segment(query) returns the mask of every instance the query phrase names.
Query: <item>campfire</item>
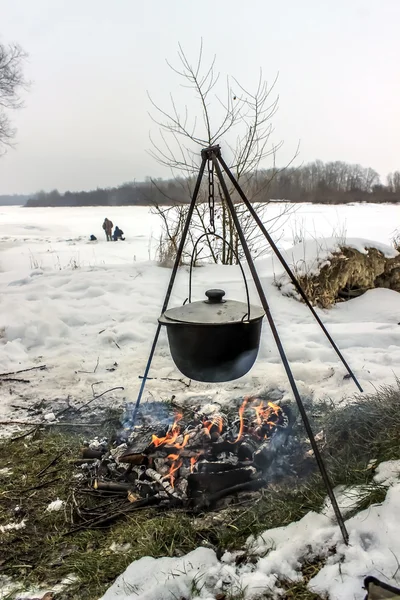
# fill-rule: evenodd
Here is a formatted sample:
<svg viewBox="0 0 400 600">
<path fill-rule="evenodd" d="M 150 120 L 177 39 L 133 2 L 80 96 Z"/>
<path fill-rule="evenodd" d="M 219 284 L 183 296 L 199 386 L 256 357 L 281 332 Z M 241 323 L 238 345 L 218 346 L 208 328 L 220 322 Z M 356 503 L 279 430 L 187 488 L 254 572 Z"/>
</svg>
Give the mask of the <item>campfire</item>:
<svg viewBox="0 0 400 600">
<path fill-rule="evenodd" d="M 287 442 L 293 423 L 289 408 L 280 406 L 273 402 L 255 397 L 243 399 L 237 412 L 230 416 L 221 412 L 196 409 L 188 415 L 178 411 L 170 424 L 152 432 L 144 423 L 131 432 L 123 430 L 111 446 L 105 441 L 93 444 L 83 449 L 81 462 L 90 488 L 105 494 L 125 495 L 133 503 L 178 507 L 190 509 L 202 509 L 214 507 L 220 499 L 245 491 L 257 490 L 268 484 L 269 472 L 279 451 Z M 128 441 L 120 443 L 128 434 Z"/>
</svg>

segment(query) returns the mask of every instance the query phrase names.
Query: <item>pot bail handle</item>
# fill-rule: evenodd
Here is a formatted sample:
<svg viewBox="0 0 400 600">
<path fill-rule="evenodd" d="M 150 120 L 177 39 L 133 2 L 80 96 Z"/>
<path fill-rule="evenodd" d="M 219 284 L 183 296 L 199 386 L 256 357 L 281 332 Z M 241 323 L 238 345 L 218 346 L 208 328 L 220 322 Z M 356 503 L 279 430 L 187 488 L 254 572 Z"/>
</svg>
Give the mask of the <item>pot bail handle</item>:
<svg viewBox="0 0 400 600">
<path fill-rule="evenodd" d="M 191 304 L 192 286 L 192 273 L 194 264 L 196 259 L 197 252 L 197 247 L 200 241 L 205 237 L 211 236 L 221 240 L 229 247 L 236 259 L 242 275 L 244 282 L 246 295 L 247 307 L 247 313 L 242 317 L 242 322 L 247 318 L 248 321 L 250 321 L 250 302 L 248 286 L 246 278 L 243 267 L 239 259 L 238 255 L 236 251 L 228 241 L 218 234 L 211 232 L 206 232 L 199 237 L 196 241 L 194 245 L 191 257 L 190 267 L 189 274 L 189 284 L 188 299 L 185 300 L 184 305 L 187 301 Z M 210 303 L 215 302 L 208 296 L 208 292 L 222 292 L 222 290 L 217 290 L 209 290 L 206 294 L 209 299 Z M 222 295 L 221 299 L 216 301 L 222 302 Z M 222 293 L 225 295 L 225 292 Z"/>
</svg>

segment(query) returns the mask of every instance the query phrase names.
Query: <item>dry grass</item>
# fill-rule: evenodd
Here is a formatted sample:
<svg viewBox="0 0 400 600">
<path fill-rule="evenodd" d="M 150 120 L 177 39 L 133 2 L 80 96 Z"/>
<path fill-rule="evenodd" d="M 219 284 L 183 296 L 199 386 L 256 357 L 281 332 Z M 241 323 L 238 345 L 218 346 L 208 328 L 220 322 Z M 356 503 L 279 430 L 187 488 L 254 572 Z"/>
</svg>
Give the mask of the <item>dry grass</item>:
<svg viewBox="0 0 400 600">
<path fill-rule="evenodd" d="M 270 486 L 241 506 L 229 507 L 213 515 L 208 514 L 192 516 L 182 511 L 161 512 L 151 508 L 133 514 L 107 529 L 82 531 L 65 537 L 70 527 L 72 503 L 71 496 L 74 469 L 70 461 L 78 456 L 82 440 L 79 434 L 71 432 L 59 434 L 40 432 L 33 437 L 0 444 L 0 465 L 12 469 L 13 476 L 0 475 L 0 525 L 27 518 L 25 528 L 2 535 L 1 573 L 26 586 L 55 584 L 69 573 L 75 573 L 80 580 L 56 599 L 95 600 L 132 561 L 143 556 L 175 556 L 192 550 L 202 544 L 213 548 L 219 556 L 226 550 L 242 549 L 249 535 L 257 535 L 269 528 L 285 525 L 304 516 L 310 510 L 319 511 L 327 494 L 317 472 L 300 485 Z M 341 409 L 328 408 L 319 415 L 315 426 L 324 428 L 326 441 L 323 453 L 334 484 L 365 484 L 365 493 L 355 509 L 365 508 L 384 499 L 386 490 L 372 483 L 373 472 L 368 466 L 370 459 L 383 460 L 399 458 L 400 428 L 400 386 L 382 388 L 373 395 L 355 398 L 352 404 Z M 288 599 L 315 600 L 319 597 L 307 590 L 307 582 L 323 566 L 317 562 L 303 565 L 304 582 L 282 582 Z M 66 501 L 65 511 L 49 513 L 45 510 L 49 502 L 58 497 Z M 132 545 L 126 553 L 115 553 L 109 548 L 113 542 Z M 39 472 L 59 453 L 61 458 L 40 477 Z"/>
</svg>

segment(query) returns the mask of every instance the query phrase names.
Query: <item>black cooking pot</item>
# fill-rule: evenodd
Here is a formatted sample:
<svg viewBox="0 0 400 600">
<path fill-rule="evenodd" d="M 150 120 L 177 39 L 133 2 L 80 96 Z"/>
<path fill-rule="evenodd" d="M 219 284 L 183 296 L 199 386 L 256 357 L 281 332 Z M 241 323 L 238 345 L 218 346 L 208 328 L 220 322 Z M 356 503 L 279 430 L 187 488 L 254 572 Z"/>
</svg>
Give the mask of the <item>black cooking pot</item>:
<svg viewBox="0 0 400 600">
<path fill-rule="evenodd" d="M 204 382 L 221 382 L 234 380 L 246 374 L 252 367 L 257 357 L 264 311 L 260 308 L 232 300 L 224 300 L 225 292 L 219 289 L 211 289 L 206 292 L 207 300 L 195 302 L 167 310 L 159 319 L 159 323 L 166 326 L 171 355 L 176 366 L 185 376 L 191 379 Z"/>
</svg>

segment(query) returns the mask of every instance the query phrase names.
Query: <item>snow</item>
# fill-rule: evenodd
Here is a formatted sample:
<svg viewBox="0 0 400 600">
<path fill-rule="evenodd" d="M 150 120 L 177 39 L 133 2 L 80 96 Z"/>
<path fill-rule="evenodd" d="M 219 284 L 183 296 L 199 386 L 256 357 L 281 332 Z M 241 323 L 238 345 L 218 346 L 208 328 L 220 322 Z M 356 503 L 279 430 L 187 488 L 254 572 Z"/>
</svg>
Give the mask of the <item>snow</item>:
<svg viewBox="0 0 400 600">
<path fill-rule="evenodd" d="M 12 597 L 15 600 L 42 600 L 48 597 L 53 598 L 55 593 L 57 595 L 67 587 L 73 584 L 79 580 L 78 575 L 71 573 L 62 579 L 60 583 L 51 586 L 47 588 L 37 589 L 31 589 L 24 591 L 19 591 L 19 584 L 4 576 L 0 576 L 0 600 L 4 599 L 5 600 Z"/>
<path fill-rule="evenodd" d="M 13 473 L 11 469 L 7 467 L 3 468 L 0 468 L 0 477 L 8 476 L 12 476 Z"/>
<path fill-rule="evenodd" d="M 310 276 L 319 273 L 322 267 L 328 264 L 334 253 L 339 253 L 344 242 L 346 246 L 354 249 L 363 254 L 367 253 L 369 248 L 373 247 L 382 252 L 382 254 L 388 258 L 395 258 L 399 253 L 392 247 L 377 241 L 373 241 L 362 238 L 336 238 L 324 238 L 308 239 L 295 245 L 291 248 L 282 251 L 283 256 L 290 267 L 297 277 L 308 275 Z M 279 265 L 275 274 L 276 281 L 281 288 L 283 293 L 295 294 L 294 286 L 288 276 Z M 260 269 L 262 273 L 263 261 L 260 261 Z"/>
<path fill-rule="evenodd" d="M 257 558 L 254 563 L 236 566 L 235 555 L 228 553 L 219 561 L 213 549 L 199 548 L 180 558 L 157 558 L 145 557 L 130 564 L 103 596 L 101 600 L 132 600 L 137 597 L 143 600 L 171 600 L 181 597 L 192 599 L 213 599 L 222 592 L 233 596 L 241 591 L 245 600 L 255 599 L 263 592 L 274 592 L 277 597 L 281 591 L 280 582 L 302 580 L 301 567 L 306 560 L 325 559 L 327 563 L 309 583 L 309 589 L 331 600 L 363 599 L 366 593 L 362 588 L 364 578 L 368 575 L 373 575 L 395 585 L 398 562 L 396 557 L 400 556 L 400 521 L 397 516 L 400 499 L 400 484 L 390 487 L 383 505 L 374 505 L 346 521 L 349 537 L 349 546 L 344 544 L 338 529 L 327 515 L 310 512 L 299 521 L 286 526 L 269 530 L 255 539 L 249 538 L 246 551 Z"/>
<path fill-rule="evenodd" d="M 57 498 L 55 501 L 53 501 L 46 507 L 46 511 L 49 512 L 53 512 L 60 511 L 63 507 L 65 503 L 64 501 Z"/>
<path fill-rule="evenodd" d="M 394 248 L 386 244 L 362 238 L 315 238 L 317 239 L 308 240 L 301 242 L 282 252 L 285 259 L 294 272 L 299 276 L 309 274 L 309 275 L 318 273 L 321 267 L 329 261 L 333 253 L 338 252 L 343 244 L 358 251 L 363 254 L 366 254 L 368 248 L 373 247 L 380 251 L 388 258 L 394 258 L 398 253 Z"/>
<path fill-rule="evenodd" d="M 10 531 L 14 531 L 19 530 L 25 528 L 26 524 L 26 520 L 24 519 L 18 523 L 16 522 L 11 522 L 5 525 L 0 525 L 0 533 L 4 534 Z"/>
<path fill-rule="evenodd" d="M 368 491 L 368 486 L 357 485 L 349 486 L 341 485 L 334 488 L 334 494 L 340 510 L 343 516 L 346 516 L 349 512 L 353 511 L 362 498 Z M 333 520 L 335 515 L 330 499 L 327 497 L 321 510 L 321 514 L 322 514 Z"/>
<path fill-rule="evenodd" d="M 400 476 L 400 460 L 391 460 L 379 464 L 375 472 L 374 479 L 375 482 L 385 486 L 390 486 L 398 483 Z"/>
<path fill-rule="evenodd" d="M 25 418 L 24 410 L 41 400 L 43 405 L 41 416 L 55 414 L 66 407 L 67 400 L 76 406 L 93 398 L 91 384 L 96 394 L 118 385 L 125 388 L 106 395 L 89 405 L 94 410 L 97 405 L 119 406 L 135 401 L 147 359 L 171 270 L 159 267 L 153 260 L 155 252 L 149 250 L 159 231 L 159 220 L 145 208 L 109 208 L 106 214 L 125 231 L 127 242 L 106 243 L 101 230 L 104 210 L 96 208 L 30 209 L 8 207 L 0 210 L 0 371 L 5 372 L 46 364 L 47 370 L 25 373 L 31 383 L 9 385 L 0 407 L 0 418 L 8 417 L 17 403 L 21 408 L 18 417 Z M 327 311 L 319 310 L 319 314 L 366 391 L 373 391 L 374 386 L 393 383 L 400 361 L 399 294 L 386 289 L 379 289 Z M 257 262 L 269 303 L 301 393 L 317 400 L 328 396 L 338 403 L 355 391 L 352 381 L 343 378 L 346 372 L 305 306 L 283 295 L 272 283 L 279 270 L 275 256 Z M 291 245 L 292 232 L 305 217 L 314 236 L 331 233 L 335 226 L 363 236 L 350 242 L 359 247 L 365 245 L 365 234 L 372 231 L 379 244 L 389 244 L 396 219 L 395 207 L 366 205 L 336 207 L 304 205 L 291 215 L 279 243 L 283 248 Z M 290 395 L 285 374 L 268 326 L 265 322 L 258 359 L 252 370 L 240 380 L 221 386 L 192 382 L 189 395 L 221 403 L 229 401 L 239 386 L 240 393 L 257 392 L 269 387 Z M 187 397 L 187 387 L 178 381 L 164 381 L 160 378 L 181 378 L 170 357 L 166 335 L 162 329 L 150 376 L 157 377 L 147 383 L 144 398 L 166 399 L 174 394 L 178 400 Z M 231 298 L 244 300 L 244 291 L 239 268 L 210 265 L 196 270 L 193 282 L 194 300 L 203 298 L 205 290 L 211 287 L 223 287 Z M 178 274 L 169 306 L 180 305 L 188 295 L 188 271 L 184 267 Z M 259 303 L 251 280 L 249 284 L 252 302 Z M 312 258 L 316 242 L 312 239 L 307 244 Z M 90 233 L 97 235 L 98 243 L 87 242 Z"/>
</svg>

